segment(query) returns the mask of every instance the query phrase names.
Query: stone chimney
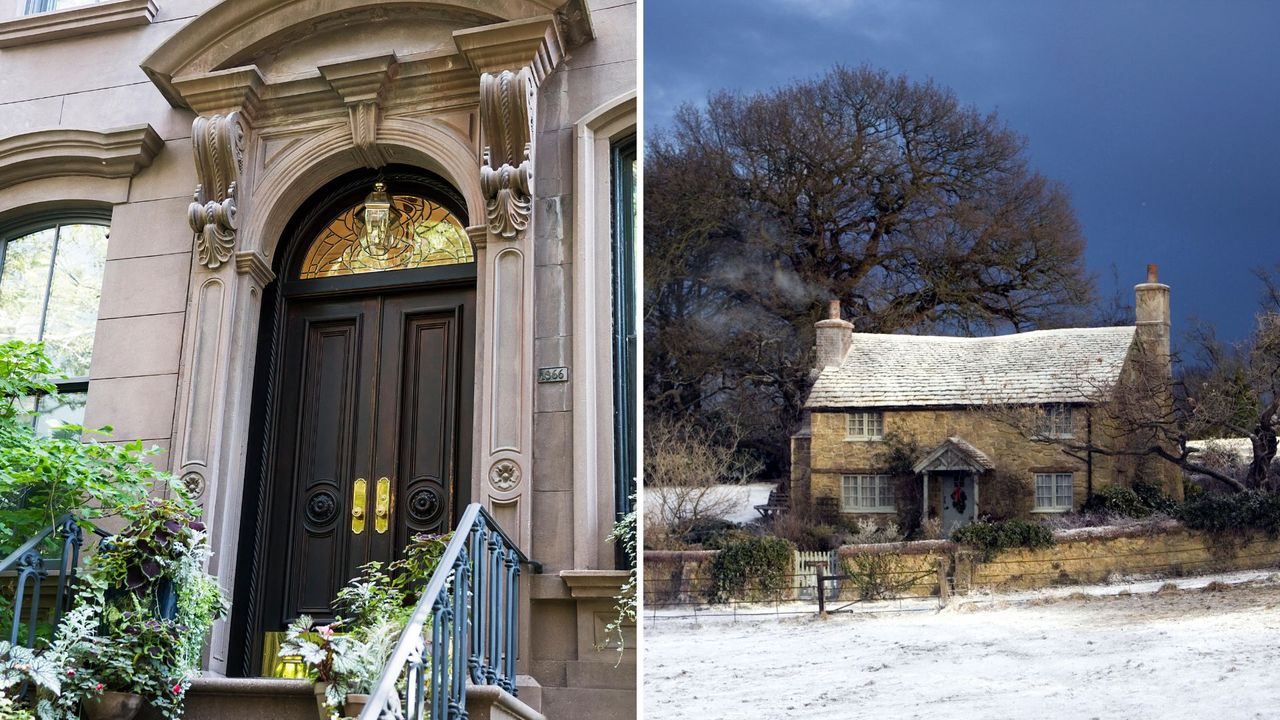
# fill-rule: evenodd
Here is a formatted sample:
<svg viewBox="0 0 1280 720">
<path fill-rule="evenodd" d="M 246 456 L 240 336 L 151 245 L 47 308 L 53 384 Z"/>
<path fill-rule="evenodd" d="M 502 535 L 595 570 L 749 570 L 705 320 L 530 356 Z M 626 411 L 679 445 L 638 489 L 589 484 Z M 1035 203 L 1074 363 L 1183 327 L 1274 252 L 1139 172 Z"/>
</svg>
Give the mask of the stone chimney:
<svg viewBox="0 0 1280 720">
<path fill-rule="evenodd" d="M 824 367 L 840 365 L 851 347 L 853 324 L 841 319 L 841 306 L 839 300 L 834 299 L 829 302 L 827 318 L 819 321 L 815 324 L 816 331 L 815 352 L 815 370 L 820 372 Z"/>
<path fill-rule="evenodd" d="M 1147 348 L 1152 351 L 1167 364 L 1170 352 L 1171 323 L 1170 304 L 1170 287 L 1159 282 L 1156 264 L 1148 264 L 1146 282 L 1135 286 L 1135 311 L 1138 340 Z"/>
</svg>

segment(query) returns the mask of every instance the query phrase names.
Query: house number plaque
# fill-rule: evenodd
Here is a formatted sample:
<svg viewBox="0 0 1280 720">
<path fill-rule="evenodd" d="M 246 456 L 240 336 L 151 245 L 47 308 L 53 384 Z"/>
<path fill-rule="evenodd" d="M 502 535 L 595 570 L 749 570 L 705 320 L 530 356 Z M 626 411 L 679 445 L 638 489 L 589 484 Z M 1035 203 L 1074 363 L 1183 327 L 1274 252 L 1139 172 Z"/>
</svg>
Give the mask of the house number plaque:
<svg viewBox="0 0 1280 720">
<path fill-rule="evenodd" d="M 539 368 L 537 374 L 537 383 L 552 383 L 567 382 L 569 373 L 569 367 L 549 367 L 547 368 Z"/>
</svg>

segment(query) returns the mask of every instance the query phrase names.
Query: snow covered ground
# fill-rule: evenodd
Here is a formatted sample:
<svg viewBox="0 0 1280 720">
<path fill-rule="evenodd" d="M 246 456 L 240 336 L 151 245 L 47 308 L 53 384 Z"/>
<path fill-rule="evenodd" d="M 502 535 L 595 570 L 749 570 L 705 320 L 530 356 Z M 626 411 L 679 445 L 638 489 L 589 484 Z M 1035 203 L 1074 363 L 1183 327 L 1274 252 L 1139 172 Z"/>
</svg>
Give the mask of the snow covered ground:
<svg viewBox="0 0 1280 720">
<path fill-rule="evenodd" d="M 644 716 L 651 719 L 913 718 L 962 720 L 996 718 L 1121 718 L 1170 720 L 1280 718 L 1280 683 L 1274 677 L 1280 662 L 1280 574 L 1254 572 L 1173 580 L 1178 589 L 1161 590 L 1164 580 L 966 597 L 937 612 L 936 601 L 921 601 L 820 619 L 812 615 L 774 615 L 772 606 L 755 608 L 764 615 L 679 617 L 689 609 L 645 613 Z M 807 609 L 795 604 L 779 608 L 783 613 Z"/>
</svg>

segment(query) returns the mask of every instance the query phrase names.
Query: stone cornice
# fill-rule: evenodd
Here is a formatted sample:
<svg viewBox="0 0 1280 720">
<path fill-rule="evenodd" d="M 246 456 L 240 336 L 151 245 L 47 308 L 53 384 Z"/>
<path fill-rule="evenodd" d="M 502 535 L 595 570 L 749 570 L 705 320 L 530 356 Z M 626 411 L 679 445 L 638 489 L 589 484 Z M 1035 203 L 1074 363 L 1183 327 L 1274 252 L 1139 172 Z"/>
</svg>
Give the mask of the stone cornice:
<svg viewBox="0 0 1280 720">
<path fill-rule="evenodd" d="M 122 28 L 146 25 L 152 22 L 157 10 L 154 0 L 116 0 L 68 9 L 22 16 L 0 23 L 0 48 L 8 48 Z"/>
<path fill-rule="evenodd" d="M 320 24 L 385 12 L 385 0 L 223 0 L 198 16 L 165 41 L 142 62 L 142 69 L 174 107 L 189 108 L 185 95 L 175 86 L 174 79 L 183 76 L 201 75 L 220 69 L 242 65 L 249 60 L 242 55 L 246 48 L 255 48 L 255 52 L 266 52 Z M 558 4 L 542 0 L 509 0 L 499 3 L 488 0 L 404 0 L 400 4 L 408 9 L 419 8 L 434 13 L 447 13 L 478 26 L 549 15 Z"/>
<path fill-rule="evenodd" d="M 259 94 L 267 81 L 256 66 L 246 66 L 232 69 L 174 79 L 173 85 L 186 100 L 189 107 L 199 115 L 225 114 L 239 110 L 250 123 L 256 115 L 259 102 Z"/>
<path fill-rule="evenodd" d="M 535 85 L 540 84 L 545 77 L 551 73 L 563 57 L 564 45 L 554 15 L 545 15 L 528 19 L 483 26 L 454 32 L 453 36 L 456 46 L 477 73 L 497 74 L 506 71 L 517 72 L 528 67 Z"/>
<path fill-rule="evenodd" d="M 100 132 L 87 130 L 55 129 L 32 132 L 0 139 L 0 188 L 43 178 L 59 176 L 85 176 L 103 178 L 128 178 L 149 165 L 165 143 L 150 125 L 144 124 Z"/>
<path fill-rule="evenodd" d="M 252 251 L 241 251 L 234 254 L 237 272 L 248 275 L 258 283 L 260 287 L 264 287 L 274 279 L 275 275 L 266 261 L 259 253 Z"/>
</svg>

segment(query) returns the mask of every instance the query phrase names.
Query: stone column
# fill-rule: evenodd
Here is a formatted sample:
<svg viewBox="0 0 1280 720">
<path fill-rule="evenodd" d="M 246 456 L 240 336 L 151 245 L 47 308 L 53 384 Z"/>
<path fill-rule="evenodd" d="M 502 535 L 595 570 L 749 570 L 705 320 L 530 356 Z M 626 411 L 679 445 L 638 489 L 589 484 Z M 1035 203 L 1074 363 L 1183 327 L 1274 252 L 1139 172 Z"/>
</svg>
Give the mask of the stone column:
<svg viewBox="0 0 1280 720">
<path fill-rule="evenodd" d="M 455 43 L 479 74 L 479 115 L 483 149 L 479 169 L 486 207 L 483 229 L 475 227 L 470 230 L 477 249 L 479 333 L 477 367 L 477 426 L 472 499 L 484 504 L 523 550 L 530 552 L 533 400 L 534 276 L 532 209 L 536 192 L 534 186 L 536 93 L 539 84 L 561 59 L 561 44 L 553 17 L 548 16 L 455 32 Z"/>
<path fill-rule="evenodd" d="M 269 265 L 257 253 L 244 249 L 238 230 L 239 197 L 243 195 L 244 148 L 247 128 L 238 110 L 195 118 L 192 135 L 198 181 L 188 215 L 195 240 L 175 425 L 174 470 L 203 507 L 214 554 L 209 566 L 227 598 L 232 597 L 239 532 L 247 423 L 251 401 L 253 357 L 263 287 L 273 278 Z M 214 626 L 206 663 L 208 669 L 219 674 L 226 671 L 229 626 L 225 619 Z"/>
</svg>

